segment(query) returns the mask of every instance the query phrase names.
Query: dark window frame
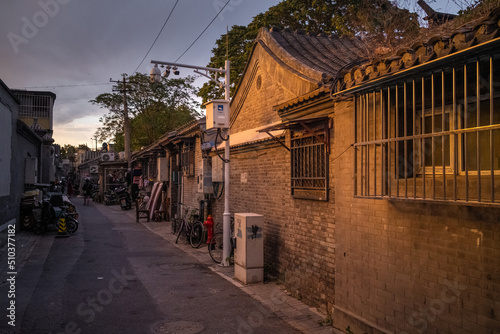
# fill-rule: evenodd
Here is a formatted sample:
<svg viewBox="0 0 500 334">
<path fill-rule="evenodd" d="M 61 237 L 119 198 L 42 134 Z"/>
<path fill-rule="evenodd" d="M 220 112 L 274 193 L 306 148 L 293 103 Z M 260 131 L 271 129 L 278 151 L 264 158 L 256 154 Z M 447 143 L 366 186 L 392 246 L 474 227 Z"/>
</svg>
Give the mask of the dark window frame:
<svg viewBox="0 0 500 334">
<path fill-rule="evenodd" d="M 323 201 L 329 201 L 329 150 L 328 146 L 329 140 L 329 130 L 327 121 L 320 123 L 301 127 L 290 128 L 290 153 L 291 179 L 290 181 L 292 197 L 298 199 L 305 199 Z"/>
<path fill-rule="evenodd" d="M 498 67 L 500 60 L 498 51 L 459 61 L 445 63 L 442 67 L 433 68 L 359 91 L 355 96 L 355 124 L 356 152 L 354 164 L 355 172 L 355 197 L 406 199 L 488 205 L 500 205 L 500 196 L 494 188 L 500 181 L 500 153 L 497 147 L 500 139 L 500 71 Z"/>
</svg>

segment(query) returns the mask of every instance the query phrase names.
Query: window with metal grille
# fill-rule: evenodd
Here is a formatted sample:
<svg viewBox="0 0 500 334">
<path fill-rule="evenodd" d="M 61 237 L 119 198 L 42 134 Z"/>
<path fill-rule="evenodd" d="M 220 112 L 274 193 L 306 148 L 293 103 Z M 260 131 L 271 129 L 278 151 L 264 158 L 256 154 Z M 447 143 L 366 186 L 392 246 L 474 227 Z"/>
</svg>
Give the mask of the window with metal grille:
<svg viewBox="0 0 500 334">
<path fill-rule="evenodd" d="M 195 176 L 195 143 L 193 142 L 184 142 L 182 147 L 181 156 L 181 169 L 184 173 L 184 175 L 189 176 Z"/>
<path fill-rule="evenodd" d="M 319 129 L 312 130 L 315 132 L 305 131 L 291 131 L 291 188 L 292 196 L 296 198 L 323 200 L 328 201 L 328 162 L 326 145 L 325 130 L 324 125 Z"/>
<path fill-rule="evenodd" d="M 19 117 L 32 118 L 50 118 L 51 114 L 52 102 L 52 97 L 48 96 L 29 94 L 18 94 L 17 96 L 20 101 L 19 112 Z"/>
<path fill-rule="evenodd" d="M 361 93 L 356 96 L 355 128 L 356 132 L 355 177 L 355 195 L 362 197 L 415 199 L 420 200 L 463 202 L 473 204 L 500 205 L 500 197 L 498 193 L 500 172 L 500 54 L 493 53 L 461 61 L 447 62 L 447 66 L 402 79 Z"/>
</svg>

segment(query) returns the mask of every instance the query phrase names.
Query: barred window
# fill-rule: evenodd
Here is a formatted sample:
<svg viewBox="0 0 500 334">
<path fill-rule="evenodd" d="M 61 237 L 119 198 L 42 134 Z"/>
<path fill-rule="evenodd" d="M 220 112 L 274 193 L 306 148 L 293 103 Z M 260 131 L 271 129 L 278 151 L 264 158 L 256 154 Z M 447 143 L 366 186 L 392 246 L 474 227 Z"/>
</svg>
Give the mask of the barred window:
<svg viewBox="0 0 500 334">
<path fill-rule="evenodd" d="M 325 143 L 327 141 L 325 128 L 323 124 L 320 127 L 313 130 L 315 132 L 305 131 L 291 131 L 291 188 L 292 196 L 296 198 L 323 200 L 328 201 L 328 155 Z"/>
<path fill-rule="evenodd" d="M 51 118 L 52 101 L 52 97 L 44 95 L 24 94 L 17 94 L 18 99 L 20 100 L 19 113 L 19 117 L 32 118 Z"/>
<path fill-rule="evenodd" d="M 355 195 L 361 197 L 414 199 L 421 200 L 463 202 L 473 204 L 500 204 L 498 190 L 500 182 L 500 55 L 492 54 L 457 62 L 448 61 L 447 66 L 409 77 L 360 93 L 356 97 L 355 128 L 356 132 L 355 177 Z"/>
<path fill-rule="evenodd" d="M 195 176 L 195 143 L 193 142 L 184 142 L 182 147 L 181 156 L 181 169 L 184 173 L 184 175 L 189 176 Z"/>
</svg>

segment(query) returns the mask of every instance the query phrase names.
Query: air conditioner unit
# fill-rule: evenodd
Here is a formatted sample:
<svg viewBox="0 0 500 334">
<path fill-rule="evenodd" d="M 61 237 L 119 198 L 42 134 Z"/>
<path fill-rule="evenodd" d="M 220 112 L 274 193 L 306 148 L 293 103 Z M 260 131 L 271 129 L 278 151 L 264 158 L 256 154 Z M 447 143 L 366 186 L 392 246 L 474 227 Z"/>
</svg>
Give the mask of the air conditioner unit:
<svg viewBox="0 0 500 334">
<path fill-rule="evenodd" d="M 101 158 L 102 161 L 106 162 L 110 161 L 114 161 L 115 159 L 114 153 L 102 153 Z"/>
<path fill-rule="evenodd" d="M 98 172 L 98 166 L 96 165 L 91 166 L 89 168 L 89 172 L 92 173 L 97 174 Z"/>
</svg>

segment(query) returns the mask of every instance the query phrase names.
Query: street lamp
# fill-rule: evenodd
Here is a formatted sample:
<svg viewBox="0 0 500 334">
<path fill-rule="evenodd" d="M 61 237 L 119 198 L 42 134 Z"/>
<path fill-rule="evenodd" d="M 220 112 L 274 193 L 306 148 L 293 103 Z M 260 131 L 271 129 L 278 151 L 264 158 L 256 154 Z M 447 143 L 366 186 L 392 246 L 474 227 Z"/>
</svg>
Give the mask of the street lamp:
<svg viewBox="0 0 500 334">
<path fill-rule="evenodd" d="M 166 66 L 169 70 L 171 66 L 175 76 L 179 74 L 178 68 L 187 68 L 194 69 L 194 72 L 203 76 L 225 89 L 225 98 L 229 106 L 230 98 L 230 60 L 225 60 L 225 69 L 217 68 L 204 67 L 192 65 L 180 64 L 172 62 L 168 62 L 153 60 L 150 62 L 155 65 L 151 71 L 150 76 L 151 82 L 161 82 L 161 71 L 158 67 L 158 65 Z M 225 152 L 224 161 L 225 165 L 224 174 L 224 179 L 225 185 L 224 190 L 225 194 L 224 201 L 223 228 L 223 253 L 222 266 L 229 266 L 229 260 L 231 251 L 230 232 L 229 190 L 229 154 L 230 150 L 229 135 L 229 129 L 227 129 L 227 139 L 225 142 Z M 217 74 L 224 74 L 224 81 L 223 83 L 217 80 Z M 209 76 L 209 72 L 216 73 L 216 79 Z"/>
</svg>

